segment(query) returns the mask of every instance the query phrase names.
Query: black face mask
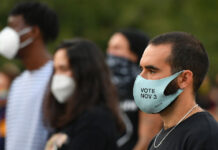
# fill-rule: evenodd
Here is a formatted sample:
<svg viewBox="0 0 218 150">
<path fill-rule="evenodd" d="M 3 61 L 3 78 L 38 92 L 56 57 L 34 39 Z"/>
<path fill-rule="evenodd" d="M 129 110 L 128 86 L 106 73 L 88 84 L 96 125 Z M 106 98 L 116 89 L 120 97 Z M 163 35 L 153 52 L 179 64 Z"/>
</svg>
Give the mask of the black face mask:
<svg viewBox="0 0 218 150">
<path fill-rule="evenodd" d="M 107 63 L 112 73 L 112 81 L 116 86 L 118 90 L 118 93 L 121 99 L 126 98 L 133 98 L 133 87 L 136 76 L 140 73 L 140 69 L 137 64 L 125 58 L 109 55 L 107 55 Z"/>
</svg>

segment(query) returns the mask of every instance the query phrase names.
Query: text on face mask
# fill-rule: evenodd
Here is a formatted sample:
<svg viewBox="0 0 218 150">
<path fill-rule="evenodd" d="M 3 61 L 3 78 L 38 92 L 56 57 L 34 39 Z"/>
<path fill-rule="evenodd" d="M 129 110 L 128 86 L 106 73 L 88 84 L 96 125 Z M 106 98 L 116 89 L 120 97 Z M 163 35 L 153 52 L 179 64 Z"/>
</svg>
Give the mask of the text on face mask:
<svg viewBox="0 0 218 150">
<path fill-rule="evenodd" d="M 141 98 L 148 99 L 157 99 L 157 95 L 155 93 L 155 89 L 149 88 L 141 88 Z"/>
</svg>

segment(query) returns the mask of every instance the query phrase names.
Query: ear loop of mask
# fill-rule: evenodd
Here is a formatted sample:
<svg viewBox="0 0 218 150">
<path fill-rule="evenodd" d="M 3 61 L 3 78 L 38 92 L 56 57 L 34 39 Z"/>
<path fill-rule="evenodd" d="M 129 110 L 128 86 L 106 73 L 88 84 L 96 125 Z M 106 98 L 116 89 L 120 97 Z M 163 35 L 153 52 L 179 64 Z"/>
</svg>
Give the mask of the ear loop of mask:
<svg viewBox="0 0 218 150">
<path fill-rule="evenodd" d="M 27 46 L 31 43 L 33 42 L 33 38 L 30 38 L 24 41 L 25 42 L 20 43 L 20 47 L 19 48 L 21 49 Z M 30 27 L 26 28 L 18 32 L 18 34 L 21 38 L 21 36 L 26 34 L 30 32 L 32 29 L 33 28 Z"/>
</svg>

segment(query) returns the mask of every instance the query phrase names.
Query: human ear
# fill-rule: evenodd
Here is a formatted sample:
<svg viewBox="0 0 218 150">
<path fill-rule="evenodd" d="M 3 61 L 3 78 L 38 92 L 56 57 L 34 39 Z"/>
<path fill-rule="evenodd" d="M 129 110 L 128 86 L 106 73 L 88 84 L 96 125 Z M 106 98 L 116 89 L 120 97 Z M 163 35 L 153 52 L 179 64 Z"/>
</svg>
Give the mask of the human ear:
<svg viewBox="0 0 218 150">
<path fill-rule="evenodd" d="M 32 35 L 35 39 L 41 36 L 41 32 L 39 27 L 37 26 L 32 26 L 32 32 L 31 33 Z"/>
<path fill-rule="evenodd" d="M 192 71 L 188 70 L 184 70 L 180 75 L 180 77 L 179 75 L 177 82 L 178 80 L 178 86 L 182 89 L 186 88 L 186 87 L 191 85 L 192 83 L 193 85 L 193 75 Z"/>
</svg>

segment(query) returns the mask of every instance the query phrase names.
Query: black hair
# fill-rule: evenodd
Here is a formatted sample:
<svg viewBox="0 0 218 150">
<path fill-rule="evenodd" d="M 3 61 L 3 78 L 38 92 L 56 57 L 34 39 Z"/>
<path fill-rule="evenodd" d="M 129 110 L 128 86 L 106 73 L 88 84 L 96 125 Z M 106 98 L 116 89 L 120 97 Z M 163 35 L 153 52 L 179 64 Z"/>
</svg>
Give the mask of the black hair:
<svg viewBox="0 0 218 150">
<path fill-rule="evenodd" d="M 46 5 L 42 3 L 36 2 L 23 2 L 19 3 L 13 8 L 9 14 L 9 16 L 11 16 L 22 15 L 26 24 L 32 26 L 36 25 L 37 26 L 40 28 L 41 34 L 42 32 L 44 42 L 47 43 L 47 42 L 55 40 L 57 38 L 59 31 L 59 24 L 57 14 L 51 9 Z"/>
<path fill-rule="evenodd" d="M 154 45 L 167 44 L 171 44 L 172 48 L 171 54 L 167 60 L 170 64 L 172 73 L 174 73 L 183 70 L 188 70 L 192 71 L 193 75 L 193 87 L 194 92 L 197 92 L 205 76 L 208 71 L 209 65 L 209 61 L 207 53 L 202 43 L 193 36 L 190 34 L 183 32 L 171 32 L 163 34 L 162 34 L 152 39 L 149 43 L 150 44 Z"/>
<path fill-rule="evenodd" d="M 71 121 L 77 118 L 80 114 L 86 110 L 88 110 L 97 105 L 103 105 L 111 111 L 116 121 L 119 128 L 122 129 L 123 125 L 122 120 L 119 114 L 119 109 L 118 100 L 115 88 L 110 79 L 110 73 L 105 61 L 104 56 L 100 49 L 92 42 L 88 40 L 82 39 L 76 39 L 63 42 L 59 45 L 57 50 L 64 49 L 67 53 L 69 64 L 73 73 L 73 77 L 75 81 L 76 85 L 75 91 L 71 98 L 64 105 L 58 104 L 51 92 L 49 96 L 45 101 L 45 116 L 52 127 L 61 127 L 65 125 Z M 63 110 L 66 112 L 59 112 Z"/>
<path fill-rule="evenodd" d="M 149 38 L 143 31 L 131 28 L 125 28 L 127 29 L 122 29 L 117 32 L 120 33 L 125 36 L 129 43 L 130 49 L 133 53 L 137 55 L 137 63 L 139 63 L 145 49 L 148 44 L 149 40 Z"/>
</svg>

